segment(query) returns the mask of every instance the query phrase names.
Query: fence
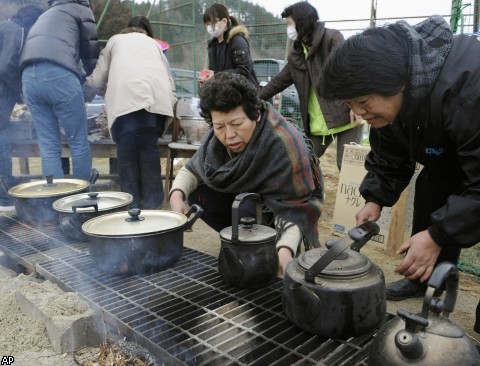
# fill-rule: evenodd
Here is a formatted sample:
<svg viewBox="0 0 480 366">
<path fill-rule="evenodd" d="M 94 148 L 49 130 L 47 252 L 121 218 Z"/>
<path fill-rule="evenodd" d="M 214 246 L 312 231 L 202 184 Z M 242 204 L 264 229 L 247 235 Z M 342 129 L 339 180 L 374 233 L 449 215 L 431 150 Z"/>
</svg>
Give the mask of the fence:
<svg viewBox="0 0 480 366">
<path fill-rule="evenodd" d="M 203 24 L 203 13 L 214 1 L 156 0 L 141 2 L 137 0 L 132 2 L 132 15 L 147 15 L 151 21 L 155 35 L 168 43 L 170 47 L 166 53 L 174 73 L 179 96 L 184 97 L 197 96 L 197 79 L 200 71 L 207 65 L 207 33 Z M 400 5 L 392 6 L 391 0 L 364 0 L 366 5 L 361 17 L 353 19 L 323 19 L 328 27 L 338 29 L 347 37 L 370 26 L 379 26 L 402 19 L 412 24 L 418 23 L 433 14 L 443 15 L 457 33 L 472 32 L 478 25 L 478 16 L 474 12 L 474 7 L 478 7 L 478 0 L 474 5 L 470 4 L 462 5 L 462 1 L 437 0 L 432 8 L 432 1 L 424 0 L 416 0 L 414 9 Z M 286 24 L 278 15 L 276 16 L 260 6 L 247 1 L 237 0 L 219 1 L 225 4 L 233 16 L 246 26 L 250 34 L 249 39 L 252 57 L 256 62 L 261 80 L 268 81 L 282 66 L 274 68 L 264 74 L 265 66 L 263 60 L 270 60 L 278 65 L 286 61 L 290 43 L 286 35 Z M 299 118 L 298 96 L 295 96 L 295 88 L 278 96 L 277 105 L 286 113 L 290 112 L 289 117 Z M 318 8 L 319 14 L 328 13 L 328 7 L 321 9 L 322 5 L 313 4 Z"/>
</svg>

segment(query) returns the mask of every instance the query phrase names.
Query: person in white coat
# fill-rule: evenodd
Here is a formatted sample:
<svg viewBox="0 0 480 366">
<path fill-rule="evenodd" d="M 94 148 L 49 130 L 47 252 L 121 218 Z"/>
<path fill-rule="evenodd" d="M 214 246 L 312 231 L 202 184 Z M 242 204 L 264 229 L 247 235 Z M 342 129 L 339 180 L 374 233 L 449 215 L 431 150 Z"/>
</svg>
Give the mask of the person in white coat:
<svg viewBox="0 0 480 366">
<path fill-rule="evenodd" d="M 148 36 L 142 28 L 129 27 L 111 37 L 102 51 L 92 75 L 88 77 L 85 86 L 86 99 L 91 99 L 95 94 L 104 95 L 105 99 L 108 125 L 113 139 L 117 145 L 118 166 L 121 190 L 133 195 L 132 207 L 151 209 L 160 208 L 164 195 L 161 175 L 160 156 L 156 128 L 158 121 L 163 122 L 174 115 L 173 108 L 176 101 L 175 88 L 161 49 L 155 40 Z"/>
</svg>

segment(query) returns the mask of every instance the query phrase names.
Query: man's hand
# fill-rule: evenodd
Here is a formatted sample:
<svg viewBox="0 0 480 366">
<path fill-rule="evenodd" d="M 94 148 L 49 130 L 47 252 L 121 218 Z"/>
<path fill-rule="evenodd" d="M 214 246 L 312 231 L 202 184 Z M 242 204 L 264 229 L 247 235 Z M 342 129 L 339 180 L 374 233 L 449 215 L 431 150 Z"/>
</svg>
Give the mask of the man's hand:
<svg viewBox="0 0 480 366">
<path fill-rule="evenodd" d="M 380 206 L 378 204 L 371 202 L 367 202 L 363 208 L 359 211 L 357 213 L 355 216 L 357 225 L 361 225 L 363 223 L 367 221 L 373 221 L 375 222 L 380 218 L 381 210 Z"/>
<path fill-rule="evenodd" d="M 406 253 L 404 258 L 400 264 L 395 270 L 395 272 L 405 276 L 407 279 L 411 280 L 419 278 L 422 283 L 430 277 L 437 259 L 441 251 L 441 247 L 434 242 L 427 230 L 418 233 L 413 236 L 402 245 L 397 252 L 397 254 Z"/>
</svg>

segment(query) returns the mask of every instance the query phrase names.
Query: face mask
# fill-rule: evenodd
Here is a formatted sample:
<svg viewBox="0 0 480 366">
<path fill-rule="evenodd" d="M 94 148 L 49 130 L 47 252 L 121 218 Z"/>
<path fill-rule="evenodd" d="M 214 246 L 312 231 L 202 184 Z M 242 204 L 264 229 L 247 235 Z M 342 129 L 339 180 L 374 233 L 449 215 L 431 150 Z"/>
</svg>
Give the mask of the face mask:
<svg viewBox="0 0 480 366">
<path fill-rule="evenodd" d="M 211 26 L 212 25 L 207 25 L 207 31 L 212 38 L 216 38 L 220 36 L 223 32 L 223 29 L 221 25 L 221 21 L 218 21 L 215 25 L 215 27 Z"/>
<path fill-rule="evenodd" d="M 288 26 L 287 29 L 287 35 L 291 40 L 295 41 L 297 38 L 298 37 L 297 32 L 295 28 L 295 26 Z"/>
</svg>

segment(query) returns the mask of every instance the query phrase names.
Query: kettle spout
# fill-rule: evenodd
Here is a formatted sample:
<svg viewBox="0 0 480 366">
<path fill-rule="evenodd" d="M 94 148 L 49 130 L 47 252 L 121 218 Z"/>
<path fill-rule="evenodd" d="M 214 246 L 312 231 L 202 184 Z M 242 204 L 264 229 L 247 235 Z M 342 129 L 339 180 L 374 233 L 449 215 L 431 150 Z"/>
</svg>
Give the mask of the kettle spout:
<svg viewBox="0 0 480 366">
<path fill-rule="evenodd" d="M 405 358 L 412 360 L 417 359 L 423 355 L 424 351 L 423 345 L 416 333 L 411 332 L 407 330 L 403 329 L 398 332 L 395 336 L 395 344 L 397 348 L 402 354 Z"/>
</svg>

